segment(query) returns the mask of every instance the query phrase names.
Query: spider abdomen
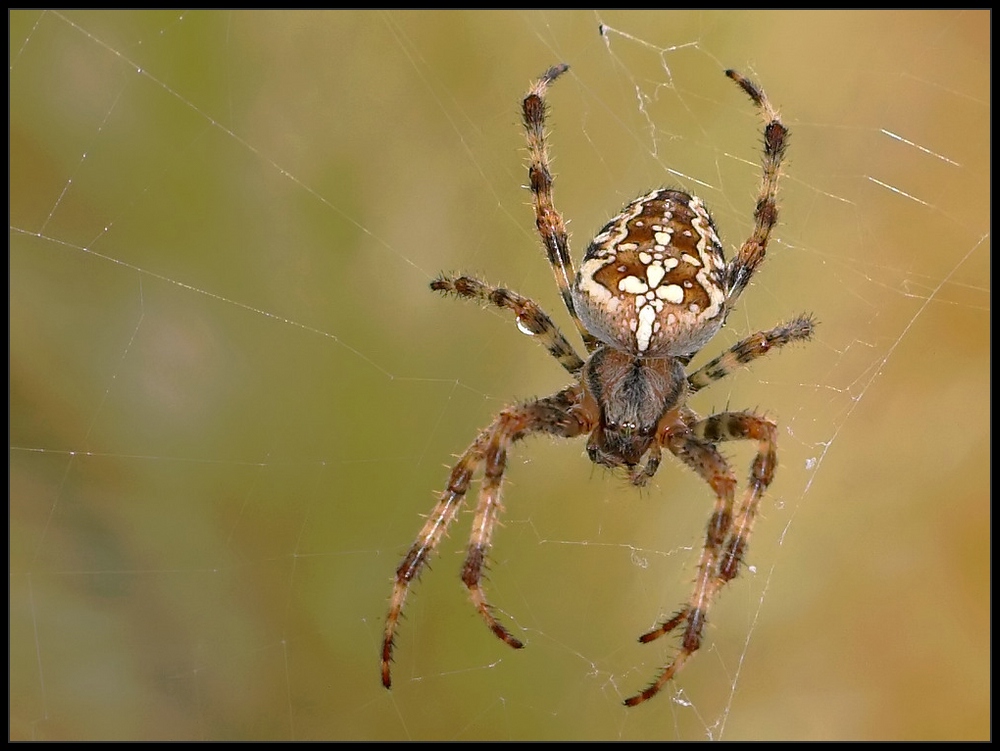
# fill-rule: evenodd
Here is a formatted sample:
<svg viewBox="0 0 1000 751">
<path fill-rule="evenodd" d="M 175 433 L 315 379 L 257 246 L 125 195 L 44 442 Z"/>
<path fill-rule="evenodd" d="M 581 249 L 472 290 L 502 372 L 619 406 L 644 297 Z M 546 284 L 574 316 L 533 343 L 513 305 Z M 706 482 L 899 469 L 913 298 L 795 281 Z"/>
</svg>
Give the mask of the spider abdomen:
<svg viewBox="0 0 1000 751">
<path fill-rule="evenodd" d="M 642 357 L 685 356 L 702 348 L 721 326 L 725 316 L 725 259 L 714 223 L 701 200 L 681 191 L 660 188 L 633 201 L 603 227 L 589 246 L 572 288 L 574 308 L 590 333 L 609 346 Z"/>
</svg>

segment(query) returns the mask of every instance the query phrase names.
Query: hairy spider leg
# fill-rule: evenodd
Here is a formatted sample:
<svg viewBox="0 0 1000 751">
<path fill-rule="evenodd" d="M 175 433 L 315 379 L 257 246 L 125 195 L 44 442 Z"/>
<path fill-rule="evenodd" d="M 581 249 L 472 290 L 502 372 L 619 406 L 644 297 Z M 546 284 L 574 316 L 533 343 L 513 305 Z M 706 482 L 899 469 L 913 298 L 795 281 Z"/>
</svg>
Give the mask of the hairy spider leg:
<svg viewBox="0 0 1000 751">
<path fill-rule="evenodd" d="M 519 328 L 537 338 L 538 342 L 572 375 L 577 375 L 583 367 L 583 361 L 552 320 L 534 301 L 506 288 L 493 286 L 469 276 L 452 277 L 448 276 L 440 276 L 431 283 L 431 289 L 443 293 L 453 293 L 460 297 L 512 311 L 515 315 Z"/>
<path fill-rule="evenodd" d="M 776 464 L 776 424 L 750 412 L 723 412 L 696 422 L 682 433 L 667 436 L 667 447 L 706 480 L 716 494 L 715 508 L 709 522 L 694 587 L 686 605 L 661 625 L 640 637 L 640 642 L 647 643 L 684 625 L 681 646 L 674 658 L 647 688 L 623 701 L 628 706 L 635 706 L 656 695 L 680 670 L 701 645 L 702 634 L 709 610 L 718 592 L 736 576 L 749 542 L 761 497 L 772 481 Z M 733 511 L 735 477 L 714 444 L 729 440 L 752 440 L 757 442 L 757 453 L 751 465 L 749 483 L 739 506 Z"/>
<path fill-rule="evenodd" d="M 750 335 L 734 345 L 727 351 L 699 368 L 688 376 L 689 393 L 694 393 L 711 384 L 729 375 L 741 366 L 747 366 L 757 359 L 776 349 L 791 343 L 810 339 L 815 329 L 816 321 L 811 315 L 803 314 L 788 322 L 779 325 L 769 330 Z"/>
<path fill-rule="evenodd" d="M 762 89 L 734 70 L 726 70 L 726 75 L 738 84 L 759 109 L 764 120 L 764 145 L 762 161 L 762 180 L 754 213 L 754 227 L 750 236 L 742 245 L 737 255 L 727 266 L 727 307 L 731 307 L 742 293 L 752 276 L 764 259 L 772 230 L 777 222 L 778 215 L 776 197 L 781 165 L 786 149 L 789 131 L 782 123 L 776 110 L 770 103 Z"/>
<path fill-rule="evenodd" d="M 501 510 L 500 492 L 508 450 L 512 444 L 528 435 L 542 433 L 569 438 L 578 435 L 588 427 L 573 409 L 580 401 L 579 386 L 571 386 L 553 395 L 502 410 L 490 426 L 479 434 L 452 469 L 446 490 L 440 495 L 437 505 L 397 569 L 382 644 L 382 683 L 388 689 L 391 685 L 390 666 L 396 630 L 409 589 L 443 538 L 454 519 L 476 471 L 482 468 L 483 478 L 462 576 L 475 606 L 493 633 L 515 649 L 523 646 L 494 616 L 481 585 L 482 569 L 491 544 L 493 530 Z"/>
<path fill-rule="evenodd" d="M 546 109 L 545 96 L 548 86 L 568 69 L 569 65 L 561 64 L 551 68 L 534 83 L 522 103 L 523 121 L 529 153 L 528 175 L 537 227 L 564 303 L 575 324 L 588 352 L 595 350 L 600 343 L 586 328 L 578 316 L 572 298 L 572 288 L 576 274 L 570 252 L 568 235 L 563 218 L 554 205 L 552 190 L 553 181 L 545 133 Z"/>
</svg>

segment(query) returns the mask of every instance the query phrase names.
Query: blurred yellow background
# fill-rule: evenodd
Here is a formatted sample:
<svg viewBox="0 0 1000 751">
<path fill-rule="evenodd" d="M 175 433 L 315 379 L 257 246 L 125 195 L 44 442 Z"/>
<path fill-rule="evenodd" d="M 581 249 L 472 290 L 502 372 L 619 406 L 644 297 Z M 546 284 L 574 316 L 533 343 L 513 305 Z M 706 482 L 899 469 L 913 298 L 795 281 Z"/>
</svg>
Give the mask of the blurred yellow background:
<svg viewBox="0 0 1000 751">
<path fill-rule="evenodd" d="M 10 13 L 10 736 L 16 739 L 983 739 L 990 734 L 989 519 L 990 19 L 989 12 L 15 12 Z M 577 259 L 594 232 L 626 202 L 655 186 L 676 185 L 706 199 L 730 254 L 751 229 L 761 124 L 748 99 L 721 72 L 733 66 L 761 83 L 792 132 L 770 258 L 697 366 L 744 336 L 808 309 L 822 322 L 815 342 L 779 353 L 698 395 L 695 410 L 757 408 L 780 422 L 779 470 L 762 510 L 745 569 L 712 611 L 704 647 L 661 697 L 630 711 L 620 701 L 647 683 L 672 653 L 670 639 L 640 646 L 635 639 L 686 597 L 712 500 L 708 488 L 672 460 L 641 494 L 587 462 L 582 441 L 526 440 L 513 456 L 487 591 L 527 648 L 514 653 L 484 628 L 458 579 L 470 516 L 464 513 L 411 596 L 397 643 L 393 691 L 379 685 L 378 649 L 393 572 L 447 477 L 447 465 L 505 403 L 557 391 L 566 374 L 505 316 L 431 294 L 426 285 L 440 271 L 470 271 L 537 299 L 576 342 L 533 231 L 517 106 L 532 78 L 560 60 L 572 66 L 549 95 L 557 203 L 569 222 Z M 727 446 L 742 479 L 752 453 Z"/>
</svg>

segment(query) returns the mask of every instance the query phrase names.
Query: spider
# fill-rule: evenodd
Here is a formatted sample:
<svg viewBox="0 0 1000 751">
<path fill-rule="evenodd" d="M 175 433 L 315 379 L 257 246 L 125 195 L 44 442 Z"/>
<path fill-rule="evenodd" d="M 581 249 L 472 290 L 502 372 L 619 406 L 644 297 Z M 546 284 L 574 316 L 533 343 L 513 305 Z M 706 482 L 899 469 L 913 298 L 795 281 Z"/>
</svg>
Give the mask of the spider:
<svg viewBox="0 0 1000 751">
<path fill-rule="evenodd" d="M 747 337 L 691 374 L 684 373 L 689 360 L 718 332 L 762 261 L 777 217 L 776 189 L 789 133 L 762 89 L 734 70 L 724 71 L 750 98 L 764 117 L 762 175 L 750 236 L 727 264 L 715 225 L 701 199 L 677 189 L 657 189 L 632 201 L 600 230 L 588 247 L 579 270 L 575 272 L 563 218 L 553 205 L 552 180 L 545 132 L 547 88 L 569 68 L 564 63 L 550 68 L 533 84 L 521 104 L 529 156 L 528 172 L 537 229 L 566 307 L 589 354 L 583 360 L 545 312 L 531 299 L 468 276 L 440 276 L 430 288 L 512 312 L 520 328 L 534 336 L 573 378 L 571 384 L 552 395 L 507 407 L 471 443 L 452 468 L 446 487 L 395 574 L 381 653 L 382 683 L 391 687 L 390 665 L 398 622 L 410 588 L 454 520 L 476 472 L 482 477 L 462 578 L 481 617 L 497 637 L 517 650 L 524 645 L 498 619 L 481 586 L 484 568 L 501 508 L 501 487 L 511 445 L 533 433 L 568 438 L 589 435 L 586 450 L 592 462 L 610 469 L 623 469 L 634 486 L 644 486 L 658 470 L 664 448 L 710 485 L 715 497 L 691 595 L 674 615 L 638 639 L 644 644 L 682 628 L 681 648 L 648 687 L 623 702 L 633 707 L 656 695 L 699 649 L 708 612 L 719 591 L 737 575 L 749 542 L 762 495 L 772 482 L 776 465 L 776 422 L 750 411 L 727 411 L 702 418 L 685 404 L 691 395 L 774 349 L 812 337 L 816 321 L 808 314 Z M 757 444 L 746 490 L 736 503 L 736 477 L 717 447 L 722 441 L 745 440 Z"/>
</svg>

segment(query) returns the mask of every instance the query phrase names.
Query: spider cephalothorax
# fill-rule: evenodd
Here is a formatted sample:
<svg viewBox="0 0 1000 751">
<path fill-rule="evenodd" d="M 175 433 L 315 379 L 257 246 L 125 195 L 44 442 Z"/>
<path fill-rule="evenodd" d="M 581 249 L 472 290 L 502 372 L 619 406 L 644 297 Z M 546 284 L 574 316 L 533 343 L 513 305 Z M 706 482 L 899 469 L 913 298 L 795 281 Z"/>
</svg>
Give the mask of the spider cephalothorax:
<svg viewBox="0 0 1000 751">
<path fill-rule="evenodd" d="M 738 73 L 726 71 L 759 108 L 765 121 L 761 187 L 754 214 L 754 230 L 728 264 L 714 223 L 701 200 L 680 190 L 659 189 L 633 200 L 598 232 L 575 273 L 563 219 L 553 205 L 551 176 L 544 133 L 546 89 L 568 66 L 551 67 L 532 87 L 521 104 L 530 156 L 529 179 L 538 230 L 568 311 L 589 354 L 582 360 L 552 321 L 532 300 L 469 277 L 439 277 L 430 287 L 514 312 L 520 328 L 534 335 L 573 377 L 571 384 L 554 395 L 508 407 L 483 429 L 452 468 L 448 485 L 396 573 L 382 647 L 382 681 L 390 687 L 390 663 L 397 624 L 409 589 L 454 519 L 476 471 L 483 471 L 480 492 L 462 577 L 481 616 L 496 635 L 516 649 L 524 645 L 496 618 L 482 588 L 482 574 L 500 509 L 500 491 L 510 446 L 525 436 L 542 433 L 567 438 L 588 435 L 587 452 L 593 463 L 627 472 L 632 484 L 643 485 L 657 472 L 664 448 L 700 475 L 716 495 L 691 597 L 671 618 L 639 638 L 644 643 L 684 626 L 680 650 L 647 689 L 624 700 L 631 707 L 655 695 L 699 648 L 708 611 L 719 590 L 736 575 L 748 545 L 760 500 L 772 480 L 776 463 L 776 427 L 773 421 L 748 411 L 728 411 L 701 418 L 685 404 L 690 395 L 777 347 L 811 337 L 815 323 L 807 314 L 748 337 L 689 375 L 684 372 L 689 361 L 716 334 L 762 260 L 777 216 L 775 197 L 788 132 L 762 90 Z M 758 446 L 747 487 L 738 504 L 735 500 L 736 477 L 716 445 L 726 440 L 750 440 Z"/>
<path fill-rule="evenodd" d="M 642 359 L 609 347 L 601 347 L 594 352 L 585 364 L 582 379 L 584 392 L 580 412 L 588 426 L 593 423 L 586 451 L 593 462 L 609 468 L 625 467 L 629 470 L 634 483 L 642 484 L 655 472 L 655 466 L 636 471 L 641 459 L 655 442 L 657 432 L 668 427 L 687 388 L 686 377 L 680 361 L 675 358 Z"/>
</svg>

